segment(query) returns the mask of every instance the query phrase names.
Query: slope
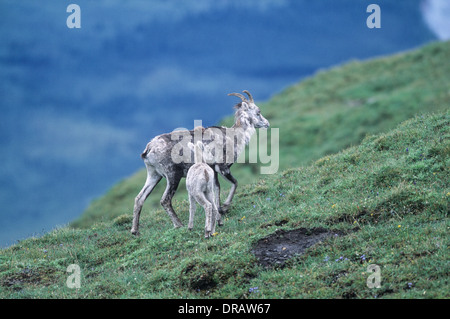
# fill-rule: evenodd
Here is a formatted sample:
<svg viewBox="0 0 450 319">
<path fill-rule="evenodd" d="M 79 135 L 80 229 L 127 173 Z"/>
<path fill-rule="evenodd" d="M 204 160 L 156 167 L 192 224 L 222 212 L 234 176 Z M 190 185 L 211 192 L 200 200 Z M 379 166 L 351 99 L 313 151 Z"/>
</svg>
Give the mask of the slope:
<svg viewBox="0 0 450 319">
<path fill-rule="evenodd" d="M 450 65 L 448 61 L 450 54 L 450 42 L 433 43 L 413 51 L 367 61 L 354 61 L 330 70 L 323 70 L 278 94 L 266 103 L 258 103 L 264 115 L 270 121 L 271 127 L 280 129 L 279 152 L 280 170 L 307 164 L 323 156 L 335 153 L 349 146 L 358 144 L 368 134 L 383 132 L 393 128 L 401 122 L 419 113 L 442 110 L 446 108 L 450 102 Z M 135 197 L 145 182 L 145 170 L 141 170 L 131 177 L 120 182 L 102 197 L 92 202 L 80 218 L 72 223 L 72 227 L 89 227 L 94 221 L 109 220 L 132 211 Z M 258 164 L 235 164 L 231 170 L 241 185 L 251 182 L 260 177 Z M 144 207 L 144 215 L 160 207 L 159 202 L 165 187 L 165 181 L 162 181 L 150 196 Z M 187 198 L 184 184 L 182 182 L 176 195 L 175 200 Z M 231 117 L 223 120 L 221 124 L 231 126 L 233 120 Z M 228 185 L 222 180 L 224 192 Z"/>
<path fill-rule="evenodd" d="M 417 116 L 385 134 L 367 136 L 361 144 L 332 155 L 325 156 L 310 165 L 286 170 L 275 175 L 267 176 L 239 189 L 234 204 L 218 234 L 208 240 L 203 239 L 202 222 L 198 218 L 193 231 L 174 228 L 162 209 L 153 210 L 142 216 L 141 237 L 130 236 L 131 217 L 129 213 L 110 221 L 99 222 L 87 229 L 61 228 L 38 238 L 25 240 L 0 252 L 0 298 L 449 298 L 448 283 L 448 218 L 450 194 L 450 115 L 448 111 L 427 115 Z M 284 258 L 282 263 L 264 263 L 255 252 L 260 242 L 277 242 L 278 247 L 274 253 Z M 292 254 L 292 231 L 305 237 L 327 233 L 297 254 Z M 80 266 L 81 283 L 79 289 L 68 289 L 66 268 L 72 264 Z M 382 275 L 377 289 L 368 285 L 371 264 L 375 264 Z M 186 200 L 176 201 L 176 209 L 183 211 L 189 206 Z M 184 222 L 188 214 L 180 214 Z"/>
</svg>

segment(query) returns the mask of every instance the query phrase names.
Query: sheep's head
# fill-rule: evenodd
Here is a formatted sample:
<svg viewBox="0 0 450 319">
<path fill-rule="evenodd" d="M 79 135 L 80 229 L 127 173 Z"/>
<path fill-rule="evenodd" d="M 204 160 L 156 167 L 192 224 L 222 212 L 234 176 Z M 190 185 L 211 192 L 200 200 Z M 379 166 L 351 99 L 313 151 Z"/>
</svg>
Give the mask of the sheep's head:
<svg viewBox="0 0 450 319">
<path fill-rule="evenodd" d="M 251 94 L 246 89 L 242 92 L 248 95 L 248 99 L 240 93 L 231 93 L 227 95 L 232 96 L 236 96 L 240 98 L 242 102 L 236 105 L 237 112 L 239 112 L 239 115 L 244 117 L 248 121 L 250 125 L 252 125 L 256 128 L 268 128 L 270 124 L 268 120 L 262 116 L 260 109 L 255 103 Z"/>
</svg>

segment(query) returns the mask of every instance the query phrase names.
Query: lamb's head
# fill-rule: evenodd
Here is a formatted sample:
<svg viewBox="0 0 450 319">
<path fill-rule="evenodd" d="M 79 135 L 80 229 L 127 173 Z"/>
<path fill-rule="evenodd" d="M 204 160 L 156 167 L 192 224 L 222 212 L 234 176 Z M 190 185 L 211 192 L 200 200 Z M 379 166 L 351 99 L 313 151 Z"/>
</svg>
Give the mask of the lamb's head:
<svg viewBox="0 0 450 319">
<path fill-rule="evenodd" d="M 251 125 L 256 128 L 268 128 L 270 124 L 268 120 L 262 115 L 259 107 L 255 103 L 251 94 L 246 90 L 242 92 L 248 95 L 248 99 L 243 96 L 242 94 L 238 93 L 231 93 L 227 95 L 232 96 L 236 96 L 240 98 L 242 102 L 236 105 L 236 119 L 243 119 Z"/>
</svg>

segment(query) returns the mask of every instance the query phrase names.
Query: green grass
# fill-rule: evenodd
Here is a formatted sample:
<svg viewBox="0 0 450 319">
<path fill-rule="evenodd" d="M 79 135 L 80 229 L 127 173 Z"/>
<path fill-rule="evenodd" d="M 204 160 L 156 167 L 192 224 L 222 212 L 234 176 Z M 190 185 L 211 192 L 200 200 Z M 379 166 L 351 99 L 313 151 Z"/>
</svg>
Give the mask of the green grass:
<svg viewBox="0 0 450 319">
<path fill-rule="evenodd" d="M 431 44 L 414 51 L 364 62 L 355 61 L 317 74 L 278 94 L 266 103 L 258 103 L 273 127 L 280 129 L 280 172 L 274 175 L 259 175 L 259 165 L 235 164 L 232 171 L 240 183 L 231 209 L 217 235 L 206 241 L 203 237 L 204 214 L 199 207 L 194 230 L 175 229 L 159 202 L 165 182 L 161 183 L 145 204 L 141 217 L 141 237 L 135 237 L 130 234 L 134 198 L 144 183 L 146 173 L 142 170 L 117 184 L 104 196 L 94 201 L 81 218 L 68 227 L 62 227 L 37 238 L 29 238 L 0 251 L 0 298 L 449 298 L 449 232 L 450 100 L 450 42 Z M 307 249 L 305 254 L 290 259 L 283 268 L 263 268 L 251 251 L 259 240 L 279 230 L 319 227 L 339 233 Z M 182 221 L 187 225 L 189 204 L 183 183 L 174 201 L 174 207 Z M 81 269 L 81 289 L 69 289 L 66 285 L 69 264 L 78 264 Z M 380 265 L 381 288 L 367 288 L 368 264 Z M 229 126 L 232 120 L 228 117 L 222 123 Z"/>
<path fill-rule="evenodd" d="M 309 165 L 284 170 L 278 174 L 267 176 L 239 188 L 231 209 L 217 235 L 207 240 L 203 238 L 203 216 L 199 211 L 193 232 L 186 228 L 174 229 L 166 213 L 161 208 L 144 211 L 141 220 L 141 236 L 137 238 L 130 234 L 131 213 L 95 224 L 86 229 L 60 228 L 37 238 L 30 238 L 0 252 L 0 298 L 449 298 L 448 267 L 450 179 L 450 114 L 448 110 L 415 117 L 386 133 L 368 136 L 360 144 L 321 158 Z M 287 230 L 321 227 L 344 234 L 329 238 L 307 249 L 306 253 L 290 260 L 284 268 L 262 268 L 250 251 L 257 241 L 280 229 Z M 66 288 L 67 268 L 71 263 L 81 266 L 81 289 Z M 368 264 L 379 264 L 381 272 L 381 288 L 367 288 Z M 175 208 L 186 225 L 188 217 L 188 203 L 185 198 L 175 201 Z"/>
<path fill-rule="evenodd" d="M 270 101 L 258 104 L 273 128 L 279 128 L 280 136 L 279 150 L 280 170 L 306 165 L 324 156 L 336 153 L 347 147 L 359 144 L 367 135 L 386 132 L 415 115 L 447 109 L 450 102 L 449 86 L 450 82 L 450 42 L 431 44 L 413 51 L 363 62 L 355 61 L 327 70 L 322 71 L 274 96 Z M 129 214 L 132 210 L 135 198 L 145 181 L 146 174 L 144 169 L 116 185 L 104 196 L 94 201 L 78 219 L 72 223 L 72 227 L 89 227 L 94 221 L 109 220 L 123 214 Z M 241 185 L 249 183 L 260 177 L 258 164 L 235 164 L 231 170 Z M 145 207 L 151 210 L 160 208 L 159 202 L 165 187 L 164 179 L 148 198 Z M 175 198 L 179 200 L 187 198 L 184 182 L 180 186 Z M 234 120 L 230 117 L 222 121 L 222 125 L 231 126 Z M 224 181 L 220 183 L 225 187 L 229 184 Z"/>
</svg>

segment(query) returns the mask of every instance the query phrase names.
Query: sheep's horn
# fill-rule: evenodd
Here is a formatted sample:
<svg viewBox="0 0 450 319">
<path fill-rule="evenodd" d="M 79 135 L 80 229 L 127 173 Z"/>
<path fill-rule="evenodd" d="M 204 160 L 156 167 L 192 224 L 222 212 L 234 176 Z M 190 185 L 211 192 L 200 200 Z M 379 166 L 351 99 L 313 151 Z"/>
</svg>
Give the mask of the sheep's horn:
<svg viewBox="0 0 450 319">
<path fill-rule="evenodd" d="M 250 102 L 254 102 L 253 98 L 249 91 L 245 90 L 242 92 L 245 93 L 249 96 L 249 100 Z"/>
<path fill-rule="evenodd" d="M 227 95 L 230 96 L 236 96 L 240 98 L 243 102 L 247 102 L 247 100 L 242 94 L 238 93 L 231 93 Z"/>
</svg>

